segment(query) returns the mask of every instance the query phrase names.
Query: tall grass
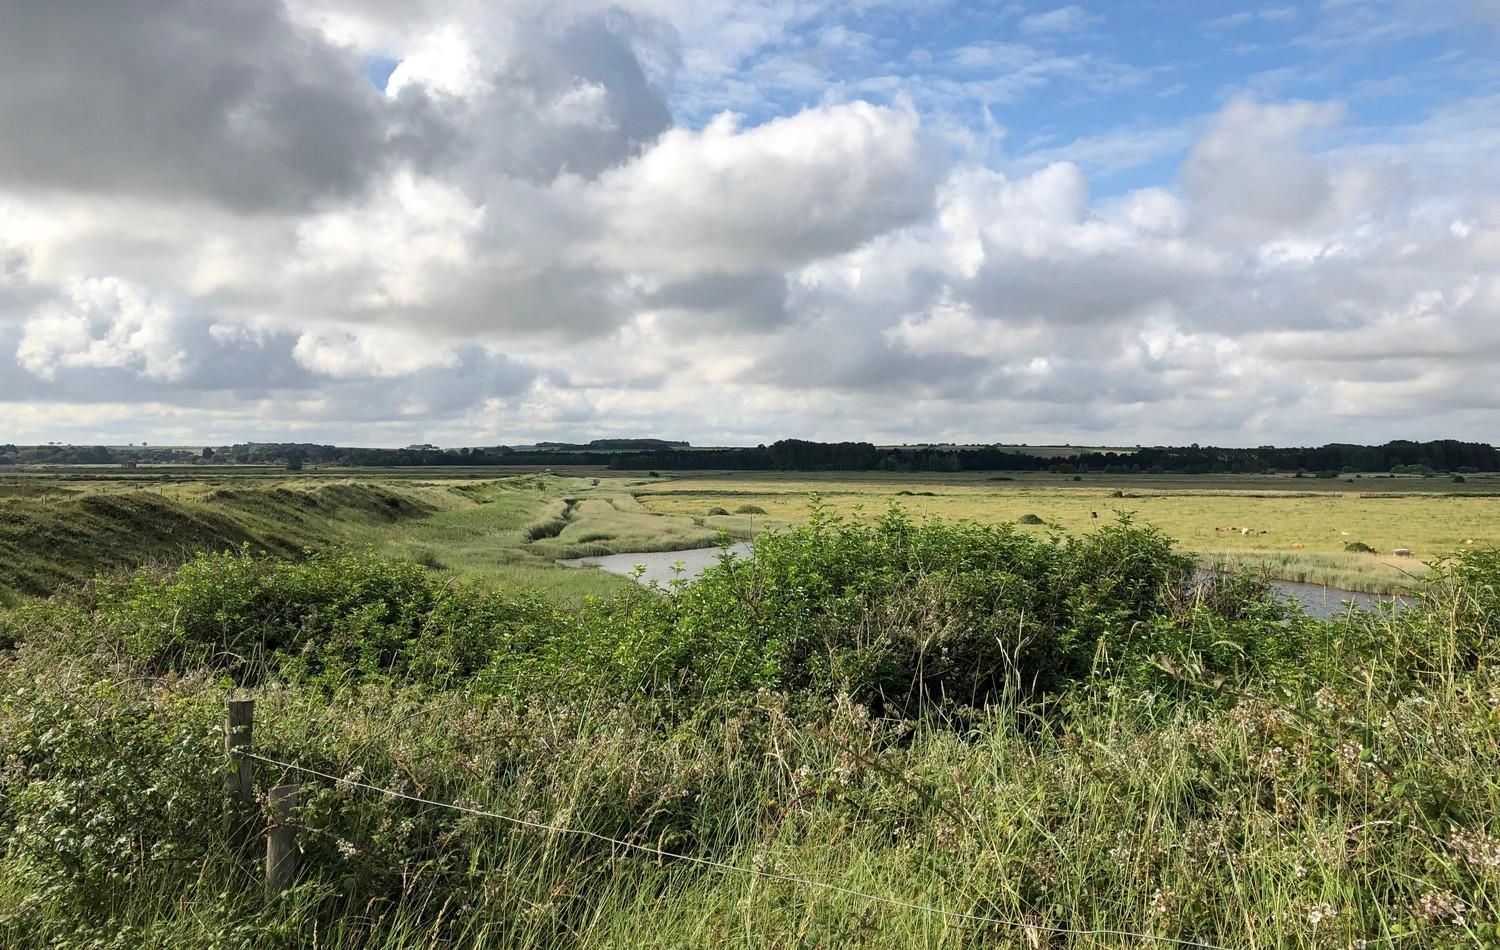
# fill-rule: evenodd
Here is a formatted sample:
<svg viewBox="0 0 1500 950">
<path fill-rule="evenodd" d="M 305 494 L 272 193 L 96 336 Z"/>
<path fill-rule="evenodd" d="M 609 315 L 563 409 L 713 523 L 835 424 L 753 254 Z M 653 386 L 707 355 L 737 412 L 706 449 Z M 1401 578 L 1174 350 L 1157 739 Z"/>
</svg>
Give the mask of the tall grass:
<svg viewBox="0 0 1500 950">
<path fill-rule="evenodd" d="M 1157 534 L 1125 524 L 1073 542 L 985 528 L 887 520 L 866 527 L 820 518 L 804 529 L 770 536 L 753 562 L 726 564 L 671 598 L 634 588 L 577 612 L 534 598 L 454 587 L 412 566 L 342 555 L 290 566 L 245 558 L 206 559 L 175 575 L 147 575 L 3 615 L 0 633 L 19 644 L 0 663 L 0 942 L 7 946 L 758 947 L 1148 946 L 1121 931 L 1229 946 L 1469 946 L 1500 941 L 1500 673 L 1495 666 L 1500 555 L 1481 551 L 1439 568 L 1412 609 L 1319 622 L 1285 612 L 1249 582 L 1189 594 L 1184 563 Z M 304 783 L 302 883 L 270 907 L 260 905 L 255 869 L 223 845 L 220 717 L 236 683 L 255 684 L 258 750 L 354 781 L 872 895 L 894 903 L 651 856 L 598 841 L 435 808 L 260 765 L 258 784 Z M 1005 922 L 993 925 L 912 908 L 912 903 Z"/>
</svg>

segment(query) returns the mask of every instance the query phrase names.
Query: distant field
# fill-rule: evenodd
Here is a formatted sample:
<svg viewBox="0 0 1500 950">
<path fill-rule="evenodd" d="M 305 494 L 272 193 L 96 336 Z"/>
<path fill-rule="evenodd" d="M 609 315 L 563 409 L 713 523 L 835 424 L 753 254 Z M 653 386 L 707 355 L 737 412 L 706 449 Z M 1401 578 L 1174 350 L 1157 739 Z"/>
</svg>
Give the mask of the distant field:
<svg viewBox="0 0 1500 950">
<path fill-rule="evenodd" d="M 178 561 L 194 550 L 245 545 L 289 556 L 328 546 L 366 546 L 486 584 L 537 586 L 572 600 L 617 589 L 623 581 L 600 572 L 559 569 L 555 560 L 588 555 L 686 549 L 713 544 L 722 533 L 738 539 L 807 518 L 814 492 L 833 513 L 852 518 L 871 518 L 896 503 L 914 515 L 993 522 L 1042 519 L 1028 530 L 1080 532 L 1124 514 L 1158 527 L 1206 562 L 1267 570 L 1275 577 L 1383 593 L 1409 584 L 1425 570 L 1423 561 L 1465 548 L 1500 544 L 1500 477 L 1470 476 L 1463 484 L 1442 478 L 1399 477 L 1177 476 L 954 475 L 678 473 L 668 476 L 569 467 L 564 474 L 515 474 L 490 468 L 312 469 L 297 474 L 274 468 L 255 469 L 182 466 L 162 469 L 75 468 L 0 473 L 0 599 L 40 593 L 108 569 Z M 1348 553 L 1344 548 L 1355 541 L 1375 549 L 1373 554 Z M 1413 558 L 1395 557 L 1396 548 L 1411 549 Z"/>
<path fill-rule="evenodd" d="M 1276 577 L 1381 593 L 1407 585 L 1425 570 L 1422 561 L 1468 547 L 1500 544 L 1500 479 L 1472 476 L 1464 483 L 1422 478 L 1297 479 L 1284 476 L 1090 476 L 1081 481 L 1060 475 L 977 476 L 767 476 L 736 474 L 676 479 L 647 486 L 638 493 L 645 507 L 662 513 L 702 516 L 716 507 L 731 511 L 750 503 L 766 511 L 761 521 L 788 524 L 808 517 L 811 493 L 817 493 L 830 511 L 849 517 L 870 517 L 897 503 L 914 515 L 993 522 L 1015 521 L 1032 514 L 1046 522 L 1029 530 L 1077 532 L 1124 513 L 1157 527 L 1206 560 L 1238 567 L 1264 566 Z M 1344 548 L 1355 541 L 1370 546 L 1376 554 L 1350 554 Z M 1411 549 L 1413 558 L 1393 556 L 1397 548 Z"/>
</svg>

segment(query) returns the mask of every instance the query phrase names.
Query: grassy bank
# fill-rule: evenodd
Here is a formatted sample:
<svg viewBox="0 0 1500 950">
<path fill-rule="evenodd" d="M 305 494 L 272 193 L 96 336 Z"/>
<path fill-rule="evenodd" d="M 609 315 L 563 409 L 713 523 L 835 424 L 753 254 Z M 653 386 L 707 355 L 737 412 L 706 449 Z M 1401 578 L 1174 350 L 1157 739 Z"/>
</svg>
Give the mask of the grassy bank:
<svg viewBox="0 0 1500 950">
<path fill-rule="evenodd" d="M 844 523 L 823 513 L 798 529 L 765 537 L 753 562 L 723 564 L 671 597 L 631 586 L 576 610 L 551 597 L 455 584 L 409 562 L 328 553 L 300 563 L 228 554 L 0 613 L 0 829 L 0 942 L 8 946 L 757 947 L 1147 946 L 1150 936 L 1228 947 L 1469 946 L 1500 941 L 1500 669 L 1500 553 L 1478 550 L 1433 574 L 1413 610 L 1319 622 L 1288 612 L 1249 580 L 1192 590 L 1189 563 L 1155 530 L 1116 524 L 1073 538 L 1038 537 L 1015 528 L 913 522 Z M 260 763 L 257 784 L 302 783 L 303 872 L 295 889 L 263 907 L 254 866 L 228 850 L 222 808 L 222 701 L 231 694 L 257 696 L 256 749 L 347 780 L 338 783 Z M 524 826 L 369 792 L 356 782 L 524 819 Z M 631 849 L 605 839 L 733 866 L 736 872 Z"/>
<path fill-rule="evenodd" d="M 454 502 L 439 488 L 336 481 L 283 480 L 266 484 L 195 482 L 172 484 L 136 482 L 80 483 L 27 480 L 0 498 L 0 603 L 51 592 L 59 587 L 84 581 L 98 572 L 153 563 L 178 563 L 198 551 L 246 546 L 284 556 L 294 556 L 304 549 L 350 541 L 370 531 L 429 515 Z"/>
<path fill-rule="evenodd" d="M 149 564 L 174 565 L 199 552 L 246 547 L 285 558 L 341 546 L 367 546 L 451 576 L 501 586 L 542 589 L 575 601 L 617 590 L 623 580 L 597 571 L 571 571 L 556 567 L 557 559 L 600 554 L 682 549 L 715 544 L 721 527 L 747 537 L 745 528 L 647 511 L 630 492 L 642 479 L 525 475 L 494 479 L 455 478 L 345 479 L 324 475 L 292 478 L 261 475 L 177 479 L 127 478 L 111 472 L 110 477 L 24 478 L 0 483 L 0 604 L 47 593 L 106 572 Z"/>
</svg>

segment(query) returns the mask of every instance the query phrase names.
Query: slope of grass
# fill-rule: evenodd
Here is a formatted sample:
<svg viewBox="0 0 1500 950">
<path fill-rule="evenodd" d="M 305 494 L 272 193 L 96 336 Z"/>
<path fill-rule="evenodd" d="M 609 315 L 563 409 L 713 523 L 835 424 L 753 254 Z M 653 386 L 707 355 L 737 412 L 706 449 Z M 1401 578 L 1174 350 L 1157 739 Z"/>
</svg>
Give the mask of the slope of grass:
<svg viewBox="0 0 1500 950">
<path fill-rule="evenodd" d="M 176 563 L 201 550 L 220 550 L 245 545 L 283 556 L 295 556 L 303 549 L 353 539 L 363 530 L 427 516 L 437 510 L 442 500 L 432 492 L 413 488 L 338 482 L 293 482 L 272 487 L 214 488 L 203 484 L 180 487 L 171 493 L 132 486 L 93 491 L 52 488 L 45 503 L 39 503 L 35 493 L 0 503 L 0 600 L 48 594 L 60 586 L 84 581 L 98 572 L 153 563 Z"/>
</svg>

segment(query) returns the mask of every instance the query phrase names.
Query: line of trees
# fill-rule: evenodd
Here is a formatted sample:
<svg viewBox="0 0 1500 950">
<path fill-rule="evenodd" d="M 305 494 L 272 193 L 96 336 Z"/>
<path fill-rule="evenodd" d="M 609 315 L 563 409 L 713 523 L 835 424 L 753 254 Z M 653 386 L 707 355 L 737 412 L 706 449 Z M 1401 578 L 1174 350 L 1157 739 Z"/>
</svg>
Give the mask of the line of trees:
<svg viewBox="0 0 1500 950">
<path fill-rule="evenodd" d="M 1176 474 L 1292 472 L 1329 476 L 1349 472 L 1500 472 L 1500 453 L 1490 444 L 1449 440 L 1421 442 L 1402 440 L 1374 446 L 1337 443 L 1318 447 L 1219 448 L 1210 446 L 1144 447 L 1129 452 L 1081 452 L 1063 457 L 1031 455 L 1024 447 L 980 446 L 880 447 L 868 442 L 826 443 L 788 439 L 754 447 L 703 449 L 657 440 L 601 440 L 585 445 L 546 443 L 533 447 L 470 447 L 446 449 L 425 445 L 396 449 L 343 447 L 310 443 L 243 443 L 191 452 L 161 447 L 0 446 L 0 463 L 100 464 L 169 462 L 207 464 L 335 465 L 371 467 L 445 466 L 606 466 L 622 470 L 855 471 L 956 472 L 961 471 Z"/>
</svg>

